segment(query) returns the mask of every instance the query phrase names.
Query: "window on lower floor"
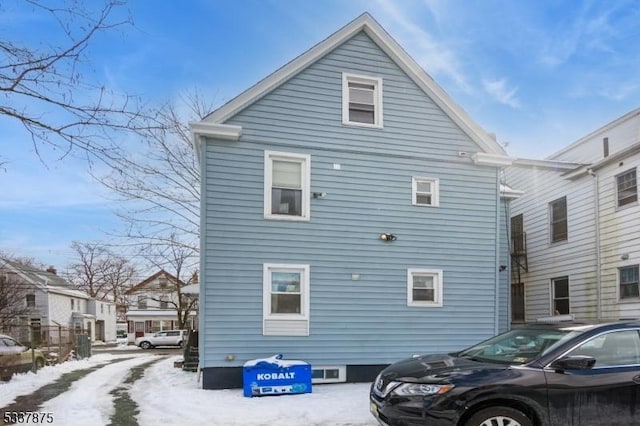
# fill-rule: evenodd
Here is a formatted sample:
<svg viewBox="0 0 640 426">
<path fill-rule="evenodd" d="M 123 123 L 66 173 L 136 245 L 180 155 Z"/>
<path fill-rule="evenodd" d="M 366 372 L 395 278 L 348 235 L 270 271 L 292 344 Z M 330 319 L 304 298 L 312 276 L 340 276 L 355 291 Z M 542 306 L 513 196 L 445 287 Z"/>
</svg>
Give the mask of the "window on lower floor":
<svg viewBox="0 0 640 426">
<path fill-rule="evenodd" d="M 569 277 L 561 277 L 552 279 L 553 315 L 564 315 L 570 313 L 569 281 Z"/>
<path fill-rule="evenodd" d="M 36 307 L 35 306 L 35 295 L 33 294 L 27 294 L 26 297 L 26 306 L 30 308 Z"/>
<path fill-rule="evenodd" d="M 623 299 L 636 298 L 640 297 L 639 280 L 639 265 L 632 265 L 619 268 L 619 275 L 620 297 L 621 301 Z"/>
<path fill-rule="evenodd" d="M 346 366 L 339 366 L 325 367 L 319 366 L 317 367 L 313 367 L 312 372 L 312 383 L 337 383 L 346 381 Z"/>
<path fill-rule="evenodd" d="M 407 306 L 443 307 L 443 274 L 442 270 L 426 269 L 409 269 L 407 276 Z"/>
<path fill-rule="evenodd" d="M 310 306 L 309 265 L 277 264 L 263 264 L 263 301 L 264 335 L 308 335 L 308 324 Z"/>
<path fill-rule="evenodd" d="M 617 192 L 617 206 L 619 207 L 636 202 L 638 200 L 637 193 L 636 168 L 634 168 L 616 176 Z"/>
</svg>

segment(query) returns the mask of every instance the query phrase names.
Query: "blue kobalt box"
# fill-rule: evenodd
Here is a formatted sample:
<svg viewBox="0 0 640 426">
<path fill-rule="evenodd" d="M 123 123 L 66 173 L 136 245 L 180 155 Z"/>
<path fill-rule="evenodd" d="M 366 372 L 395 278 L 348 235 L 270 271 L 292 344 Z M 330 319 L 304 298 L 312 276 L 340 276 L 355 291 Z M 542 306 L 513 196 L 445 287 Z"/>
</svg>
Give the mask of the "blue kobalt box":
<svg viewBox="0 0 640 426">
<path fill-rule="evenodd" d="M 243 365 L 243 385 L 245 397 L 307 393 L 312 393 L 311 375 L 312 375 L 311 365 L 303 361 L 293 360 L 282 360 L 282 355 L 277 355 L 271 358 L 248 361 Z"/>
</svg>

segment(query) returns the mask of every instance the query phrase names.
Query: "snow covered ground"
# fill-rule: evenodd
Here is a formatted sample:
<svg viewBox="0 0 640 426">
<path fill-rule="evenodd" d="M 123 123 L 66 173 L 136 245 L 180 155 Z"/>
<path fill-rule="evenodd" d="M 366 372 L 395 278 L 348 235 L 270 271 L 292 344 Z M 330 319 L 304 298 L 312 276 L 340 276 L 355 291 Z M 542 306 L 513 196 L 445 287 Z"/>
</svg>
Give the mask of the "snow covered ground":
<svg viewBox="0 0 640 426">
<path fill-rule="evenodd" d="M 128 387 L 130 397 L 138 406 L 139 413 L 136 419 L 140 426 L 162 425 L 279 426 L 373 426 L 378 425 L 369 412 L 368 393 L 370 384 L 348 384 L 314 385 L 312 394 L 274 396 L 255 398 L 244 398 L 241 389 L 227 390 L 202 390 L 196 374 L 173 367 L 173 363 L 182 357 L 165 358 L 146 369 L 143 377 L 130 385 L 122 385 L 132 367 L 157 359 L 157 355 L 142 353 L 129 354 L 98 354 L 86 360 L 68 362 L 57 366 L 45 367 L 36 374 L 28 373 L 15 376 L 10 382 L 0 382 L 0 413 L 19 396 L 29 394 L 41 387 L 56 380 L 66 372 L 88 368 L 119 359 L 133 357 L 133 359 L 110 364 L 93 372 L 78 380 L 65 392 L 46 402 L 36 411 L 53 413 L 54 425 L 70 426 L 77 425 L 108 425 L 113 411 L 113 395 L 109 393 L 116 388 Z"/>
</svg>

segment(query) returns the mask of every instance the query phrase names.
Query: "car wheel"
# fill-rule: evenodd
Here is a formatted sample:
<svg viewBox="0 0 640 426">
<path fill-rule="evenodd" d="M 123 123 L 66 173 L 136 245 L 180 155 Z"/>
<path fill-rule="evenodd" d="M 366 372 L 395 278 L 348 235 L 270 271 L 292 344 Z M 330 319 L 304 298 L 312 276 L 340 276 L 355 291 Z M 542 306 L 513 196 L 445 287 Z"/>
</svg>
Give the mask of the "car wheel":
<svg viewBox="0 0 640 426">
<path fill-rule="evenodd" d="M 532 421 L 522 412 L 514 408 L 497 406 L 499 407 L 492 407 L 481 410 L 474 414 L 465 424 L 465 426 L 493 426 L 497 425 L 502 426 L 533 426 Z"/>
<path fill-rule="evenodd" d="M 150 342 L 144 341 L 140 343 L 140 347 L 143 349 L 149 349 L 153 346 L 149 343 Z"/>
<path fill-rule="evenodd" d="M 37 360 L 36 358 L 36 370 L 39 370 L 44 367 L 45 363 L 43 359 L 42 358 L 38 358 Z"/>
</svg>

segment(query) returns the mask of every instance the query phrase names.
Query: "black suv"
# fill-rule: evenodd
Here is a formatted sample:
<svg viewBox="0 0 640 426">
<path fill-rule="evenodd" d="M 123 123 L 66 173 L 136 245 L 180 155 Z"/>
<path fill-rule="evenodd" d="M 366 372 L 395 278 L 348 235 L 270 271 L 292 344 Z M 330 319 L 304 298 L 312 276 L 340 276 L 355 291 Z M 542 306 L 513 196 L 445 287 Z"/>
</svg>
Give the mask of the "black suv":
<svg viewBox="0 0 640 426">
<path fill-rule="evenodd" d="M 430 425 L 487 426 L 553 426 L 640 425 L 640 321 L 628 321 L 596 325 L 559 324 L 537 324 L 511 330 L 460 352 L 444 355 L 426 355 L 403 360 L 388 367 L 379 374 L 372 386 L 370 394 L 370 410 L 381 425 L 397 426 Z"/>
</svg>

